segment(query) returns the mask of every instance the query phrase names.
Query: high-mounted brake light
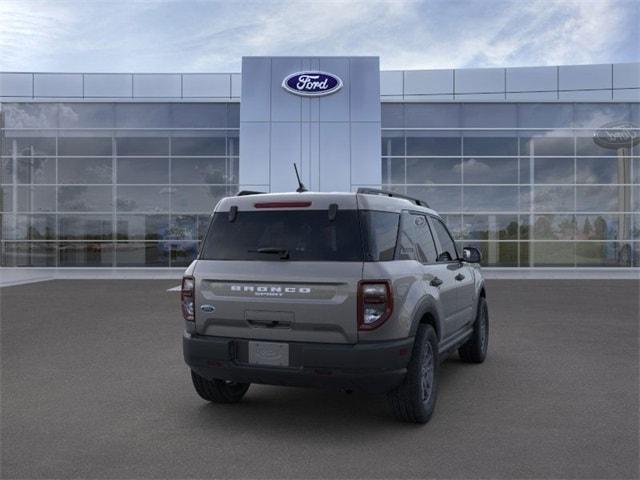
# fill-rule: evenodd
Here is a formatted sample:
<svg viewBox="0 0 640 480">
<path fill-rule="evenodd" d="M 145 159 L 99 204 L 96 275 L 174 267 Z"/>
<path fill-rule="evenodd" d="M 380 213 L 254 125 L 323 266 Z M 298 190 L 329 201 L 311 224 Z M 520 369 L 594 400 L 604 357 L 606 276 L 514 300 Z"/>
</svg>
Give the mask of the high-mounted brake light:
<svg viewBox="0 0 640 480">
<path fill-rule="evenodd" d="M 393 298 L 390 280 L 369 280 L 365 281 L 360 281 L 358 285 L 358 330 L 372 330 L 379 327 L 390 317 L 393 310 Z"/>
<path fill-rule="evenodd" d="M 312 202 L 308 201 L 293 201 L 289 202 L 265 202 L 255 203 L 254 207 L 259 209 L 270 208 L 303 208 L 311 206 Z"/>
<path fill-rule="evenodd" d="M 195 281 L 193 277 L 188 277 L 184 276 L 182 280 L 181 289 L 181 305 L 183 316 L 186 321 L 195 321 L 194 311 L 195 313 L 194 297 Z"/>
</svg>

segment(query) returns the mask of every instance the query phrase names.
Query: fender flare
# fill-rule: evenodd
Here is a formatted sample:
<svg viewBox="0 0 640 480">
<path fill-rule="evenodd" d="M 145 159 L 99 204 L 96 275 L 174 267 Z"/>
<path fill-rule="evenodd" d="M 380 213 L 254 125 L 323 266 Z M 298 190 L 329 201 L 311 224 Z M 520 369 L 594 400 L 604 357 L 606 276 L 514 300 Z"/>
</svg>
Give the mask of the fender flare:
<svg viewBox="0 0 640 480">
<path fill-rule="evenodd" d="M 436 332 L 438 339 L 441 339 L 442 331 L 442 325 L 436 302 L 432 297 L 424 297 L 419 304 L 415 311 L 411 325 L 410 334 L 411 338 L 415 336 L 418 328 L 423 318 L 428 314 L 433 319 L 432 324 Z"/>
</svg>

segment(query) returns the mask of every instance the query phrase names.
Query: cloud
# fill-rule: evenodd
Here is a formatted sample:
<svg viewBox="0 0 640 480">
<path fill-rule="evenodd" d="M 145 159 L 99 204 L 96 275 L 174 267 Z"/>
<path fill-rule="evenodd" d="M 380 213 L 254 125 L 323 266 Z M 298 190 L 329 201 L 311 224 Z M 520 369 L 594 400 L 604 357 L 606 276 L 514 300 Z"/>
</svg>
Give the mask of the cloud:
<svg viewBox="0 0 640 480">
<path fill-rule="evenodd" d="M 640 60 L 640 40 L 637 26 L 640 21 L 640 3 L 635 0 L 538 0 L 516 1 L 497 0 L 363 1 L 249 1 L 227 2 L 201 1 L 78 1 L 2 0 L 0 7 L 0 70 L 52 71 L 239 71 L 242 55 L 379 55 L 383 69 L 402 69 L 603 63 Z"/>
</svg>

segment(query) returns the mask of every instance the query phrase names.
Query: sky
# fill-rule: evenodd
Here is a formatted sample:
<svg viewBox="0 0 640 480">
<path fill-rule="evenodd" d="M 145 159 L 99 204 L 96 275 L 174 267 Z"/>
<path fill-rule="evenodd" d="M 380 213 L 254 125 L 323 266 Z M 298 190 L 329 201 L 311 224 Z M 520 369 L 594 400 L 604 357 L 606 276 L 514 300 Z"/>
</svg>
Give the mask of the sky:
<svg viewBox="0 0 640 480">
<path fill-rule="evenodd" d="M 0 71 L 101 72 L 240 72 L 242 55 L 379 55 L 382 70 L 409 69 L 528 66 L 640 61 L 640 0 L 499 0 L 283 1 L 255 1 L 47 0 L 0 0 Z"/>
</svg>

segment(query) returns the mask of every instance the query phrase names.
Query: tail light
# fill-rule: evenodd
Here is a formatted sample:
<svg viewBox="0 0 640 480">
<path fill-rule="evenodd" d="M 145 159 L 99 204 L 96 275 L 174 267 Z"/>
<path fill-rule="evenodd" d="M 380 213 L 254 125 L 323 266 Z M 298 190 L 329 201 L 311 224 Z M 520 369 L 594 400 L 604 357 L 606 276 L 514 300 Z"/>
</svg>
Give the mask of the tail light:
<svg viewBox="0 0 640 480">
<path fill-rule="evenodd" d="M 183 316 L 186 321 L 195 321 L 194 311 L 195 313 L 194 297 L 195 281 L 193 277 L 183 277 L 181 287 L 181 304 Z"/>
<path fill-rule="evenodd" d="M 393 297 L 390 282 L 387 280 L 375 280 L 371 281 L 360 281 L 358 287 L 358 330 L 372 330 L 378 327 L 390 317 L 393 309 Z"/>
</svg>

